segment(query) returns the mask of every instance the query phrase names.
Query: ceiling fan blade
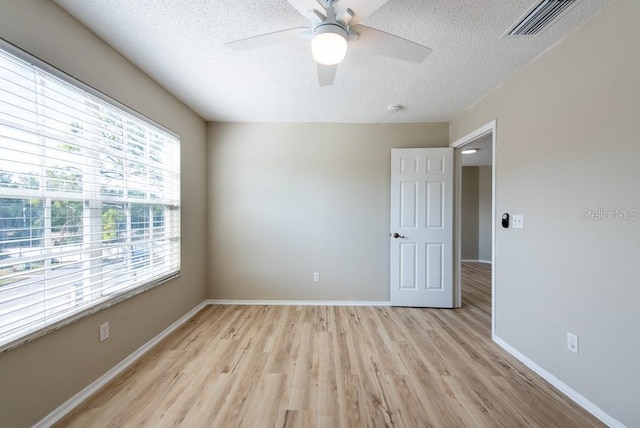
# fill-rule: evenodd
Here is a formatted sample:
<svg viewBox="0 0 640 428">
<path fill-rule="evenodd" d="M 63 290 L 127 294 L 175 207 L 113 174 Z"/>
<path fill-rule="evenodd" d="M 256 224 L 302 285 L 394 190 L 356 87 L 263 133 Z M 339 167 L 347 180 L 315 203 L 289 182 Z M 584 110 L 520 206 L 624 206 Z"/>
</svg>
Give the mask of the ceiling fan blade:
<svg viewBox="0 0 640 428">
<path fill-rule="evenodd" d="M 352 10 L 355 14 L 349 25 L 356 25 L 363 21 L 371 14 L 385 4 L 389 0 L 341 0 L 336 3 L 336 9 L 339 10 L 347 7 Z"/>
<path fill-rule="evenodd" d="M 387 2 L 389 0 L 336 0 L 335 4 L 336 12 L 337 12 L 347 9 L 351 9 L 355 14 L 349 23 L 351 25 L 355 25 L 365 20 L 370 14 L 374 12 Z M 309 17 L 311 10 L 316 9 L 322 11 L 320 3 L 325 2 L 322 0 L 287 0 L 302 16 Z"/>
<path fill-rule="evenodd" d="M 311 10 L 320 8 L 320 6 L 316 0 L 287 0 L 299 13 L 305 17 L 308 17 Z"/>
<path fill-rule="evenodd" d="M 305 27 L 297 27 L 299 28 L 294 28 L 256 36 L 226 43 L 226 46 L 234 50 L 248 50 L 270 46 L 279 44 L 283 44 L 297 41 L 302 39 L 302 35 L 309 32 L 309 28 Z"/>
<path fill-rule="evenodd" d="M 317 64 L 319 86 L 322 87 L 332 85 L 334 82 L 337 69 L 337 65 L 332 65 L 328 66 L 328 65 Z"/>
<path fill-rule="evenodd" d="M 431 49 L 422 45 L 394 35 L 362 25 L 356 25 L 351 27 L 355 31 L 359 34 L 359 39 L 349 43 L 350 48 L 368 51 L 376 54 L 418 63 L 423 61 L 432 51 Z"/>
</svg>

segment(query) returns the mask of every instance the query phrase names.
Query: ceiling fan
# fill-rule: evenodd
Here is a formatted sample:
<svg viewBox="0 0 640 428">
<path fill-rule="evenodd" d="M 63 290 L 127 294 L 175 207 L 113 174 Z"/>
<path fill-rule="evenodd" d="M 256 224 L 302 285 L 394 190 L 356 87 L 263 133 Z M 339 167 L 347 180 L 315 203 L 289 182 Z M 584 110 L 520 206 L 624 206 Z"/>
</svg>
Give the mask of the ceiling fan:
<svg viewBox="0 0 640 428">
<path fill-rule="evenodd" d="M 332 85 L 335 79 L 338 64 L 345 58 L 348 44 L 351 48 L 372 52 L 376 54 L 418 63 L 423 61 L 432 50 L 419 44 L 391 34 L 359 24 L 368 16 L 389 0 L 288 0 L 301 14 L 311 20 L 310 26 L 294 28 L 261 35 L 226 43 L 229 48 L 236 50 L 248 50 L 297 41 L 301 38 L 310 39 L 312 55 L 317 64 L 319 85 L 324 86 Z M 316 8 L 316 2 L 320 5 L 322 10 Z"/>
</svg>

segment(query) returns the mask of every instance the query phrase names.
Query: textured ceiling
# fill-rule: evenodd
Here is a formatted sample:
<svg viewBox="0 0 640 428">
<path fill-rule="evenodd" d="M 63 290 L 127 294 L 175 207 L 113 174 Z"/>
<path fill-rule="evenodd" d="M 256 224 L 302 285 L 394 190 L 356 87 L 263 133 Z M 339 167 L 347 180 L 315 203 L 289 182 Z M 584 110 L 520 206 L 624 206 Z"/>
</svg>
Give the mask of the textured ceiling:
<svg viewBox="0 0 640 428">
<path fill-rule="evenodd" d="M 581 0 L 540 35 L 501 38 L 502 34 L 534 4 L 537 0 L 390 0 L 362 23 L 430 47 L 433 51 L 423 63 L 418 64 L 373 55 L 352 48 L 339 66 L 334 86 L 318 87 L 315 65 L 307 40 L 253 51 L 237 52 L 229 50 L 223 43 L 264 33 L 308 25 L 308 21 L 286 0 L 53 0 L 208 121 L 308 122 L 357 122 L 365 123 L 450 121 L 598 11 L 609 0 Z M 396 114 L 388 113 L 386 107 L 391 104 L 403 105 L 403 109 Z M 343 5 L 350 6 L 349 0 L 339 0 Z"/>
<path fill-rule="evenodd" d="M 472 154 L 462 154 L 462 166 L 488 166 L 492 165 L 492 134 L 490 133 L 473 141 L 469 144 L 465 145 L 463 149 L 477 149 L 478 151 Z"/>
</svg>

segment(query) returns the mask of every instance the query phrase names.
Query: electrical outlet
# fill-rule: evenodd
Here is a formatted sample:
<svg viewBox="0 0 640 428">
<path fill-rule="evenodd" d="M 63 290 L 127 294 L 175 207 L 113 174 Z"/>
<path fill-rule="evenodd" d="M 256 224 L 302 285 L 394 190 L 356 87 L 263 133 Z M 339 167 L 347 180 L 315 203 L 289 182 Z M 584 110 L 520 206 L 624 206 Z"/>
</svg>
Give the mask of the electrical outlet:
<svg viewBox="0 0 640 428">
<path fill-rule="evenodd" d="M 99 338 L 100 342 L 102 342 L 107 339 L 109 338 L 109 321 L 105 323 L 101 324 L 99 328 Z"/>
<path fill-rule="evenodd" d="M 315 272 L 313 275 L 313 281 L 315 282 L 319 282 L 320 280 L 320 274 L 319 272 Z"/>
<path fill-rule="evenodd" d="M 578 336 L 572 333 L 568 332 L 567 335 L 567 346 L 568 350 L 577 354 L 579 353 L 579 340 Z"/>
</svg>

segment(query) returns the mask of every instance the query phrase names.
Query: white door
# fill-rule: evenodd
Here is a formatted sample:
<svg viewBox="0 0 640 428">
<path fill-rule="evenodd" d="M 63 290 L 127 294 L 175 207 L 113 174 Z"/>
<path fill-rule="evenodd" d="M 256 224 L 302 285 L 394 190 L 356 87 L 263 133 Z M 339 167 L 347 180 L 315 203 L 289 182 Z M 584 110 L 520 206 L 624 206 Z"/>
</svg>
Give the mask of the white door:
<svg viewBox="0 0 640 428">
<path fill-rule="evenodd" d="M 454 307 L 452 250 L 453 238 L 453 148 L 429 148 L 427 149 L 392 149 L 391 182 L 391 305 L 396 306 L 431 307 L 450 308 Z"/>
</svg>

